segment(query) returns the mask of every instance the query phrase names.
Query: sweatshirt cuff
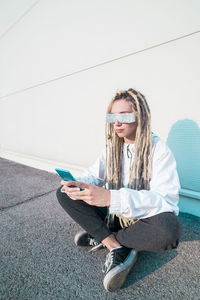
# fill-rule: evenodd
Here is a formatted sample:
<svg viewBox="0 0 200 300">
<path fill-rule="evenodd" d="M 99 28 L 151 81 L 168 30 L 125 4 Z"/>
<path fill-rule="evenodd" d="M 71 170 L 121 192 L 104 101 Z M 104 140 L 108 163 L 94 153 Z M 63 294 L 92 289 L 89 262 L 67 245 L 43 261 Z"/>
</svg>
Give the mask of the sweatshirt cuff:
<svg viewBox="0 0 200 300">
<path fill-rule="evenodd" d="M 120 192 L 117 190 L 110 190 L 110 205 L 109 210 L 110 214 L 120 214 L 121 206 L 120 196 Z"/>
</svg>

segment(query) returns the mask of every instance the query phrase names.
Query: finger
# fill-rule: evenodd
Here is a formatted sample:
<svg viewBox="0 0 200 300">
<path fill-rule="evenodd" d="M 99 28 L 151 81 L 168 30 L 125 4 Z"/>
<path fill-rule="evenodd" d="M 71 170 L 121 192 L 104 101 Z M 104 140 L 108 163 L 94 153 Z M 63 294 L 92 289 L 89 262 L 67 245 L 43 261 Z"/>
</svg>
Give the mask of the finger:
<svg viewBox="0 0 200 300">
<path fill-rule="evenodd" d="M 63 186 L 61 189 L 62 194 L 63 193 L 65 193 L 65 190 Z"/>
<path fill-rule="evenodd" d="M 66 193 L 68 193 L 68 188 L 64 186 L 61 188 L 61 192 Z"/>
<path fill-rule="evenodd" d="M 81 200 L 91 205 L 92 205 L 92 201 L 90 197 L 88 196 L 76 196 L 73 194 L 68 194 L 68 196 L 72 198 L 76 198 L 77 200 Z"/>
<path fill-rule="evenodd" d="M 72 189 L 64 185 L 63 187 L 62 185 L 61 192 L 69 192 L 69 189 Z M 77 188 L 76 187 L 77 191 L 81 191 L 79 190 L 81 189 Z"/>
<path fill-rule="evenodd" d="M 78 181 L 71 181 L 72 184 L 82 188 L 89 189 L 89 186 L 91 185 Z"/>
<path fill-rule="evenodd" d="M 79 188 L 78 191 L 74 189 L 71 188 L 70 191 L 68 189 L 68 193 L 74 197 L 81 197 L 88 196 L 86 197 L 90 196 L 88 194 L 88 190 L 85 189 L 82 191 L 81 192 Z"/>
<path fill-rule="evenodd" d="M 66 187 L 66 190 L 69 192 L 73 192 L 80 191 L 80 188 L 78 187 Z"/>
<path fill-rule="evenodd" d="M 75 181 L 66 181 L 62 180 L 61 183 L 61 185 L 66 186 L 73 185 L 71 184 Z"/>
</svg>

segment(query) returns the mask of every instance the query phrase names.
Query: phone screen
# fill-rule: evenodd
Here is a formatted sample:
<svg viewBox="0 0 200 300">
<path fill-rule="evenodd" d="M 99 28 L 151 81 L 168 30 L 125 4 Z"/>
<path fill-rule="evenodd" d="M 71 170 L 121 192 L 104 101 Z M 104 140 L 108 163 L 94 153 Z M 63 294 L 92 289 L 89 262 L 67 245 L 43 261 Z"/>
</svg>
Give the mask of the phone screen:
<svg viewBox="0 0 200 300">
<path fill-rule="evenodd" d="M 57 168 L 55 169 L 56 171 L 60 176 L 63 180 L 68 181 L 73 180 L 71 181 L 76 181 L 75 179 L 70 172 L 70 171 L 62 169 Z"/>
<path fill-rule="evenodd" d="M 64 181 L 76 181 L 76 180 L 73 176 L 70 171 L 58 168 L 55 168 L 56 171 L 59 175 Z M 76 187 L 78 186 L 74 186 L 72 185 L 69 187 Z M 80 187 L 81 192 L 83 189 L 84 191 L 84 189 Z"/>
</svg>

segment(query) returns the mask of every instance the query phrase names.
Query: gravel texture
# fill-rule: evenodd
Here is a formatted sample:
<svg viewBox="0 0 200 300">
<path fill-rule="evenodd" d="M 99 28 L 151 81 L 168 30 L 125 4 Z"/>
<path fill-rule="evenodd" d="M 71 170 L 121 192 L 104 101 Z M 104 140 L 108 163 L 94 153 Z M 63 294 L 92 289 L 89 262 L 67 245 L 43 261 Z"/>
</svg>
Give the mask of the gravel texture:
<svg viewBox="0 0 200 300">
<path fill-rule="evenodd" d="M 55 192 L 59 184 L 60 180 L 57 175 L 12 162 L 4 159 L 0 159 L 0 226 L 1 230 L 0 245 L 0 299 L 40 300 L 75 299 L 129 300 L 140 299 L 146 300 L 165 299 L 190 299 L 195 300 L 200 299 L 200 218 L 187 214 L 180 214 L 179 219 L 182 225 L 182 236 L 178 249 L 163 253 L 141 252 L 135 266 L 129 275 L 122 289 L 117 292 L 111 293 L 105 291 L 102 284 L 103 276 L 101 269 L 104 263 L 107 252 L 105 249 L 90 254 L 87 248 L 76 248 L 73 242 L 74 235 L 80 228 L 62 209 L 57 201 Z"/>
</svg>

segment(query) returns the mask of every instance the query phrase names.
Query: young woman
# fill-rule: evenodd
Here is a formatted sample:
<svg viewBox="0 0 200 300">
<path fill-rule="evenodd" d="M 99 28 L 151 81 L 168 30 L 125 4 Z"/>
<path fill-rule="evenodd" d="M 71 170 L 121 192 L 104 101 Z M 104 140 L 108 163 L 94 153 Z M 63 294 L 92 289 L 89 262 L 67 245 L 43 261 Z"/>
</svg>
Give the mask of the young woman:
<svg viewBox="0 0 200 300">
<path fill-rule="evenodd" d="M 87 169 L 84 175 L 78 178 L 77 182 L 69 182 L 61 181 L 62 187 L 57 190 L 57 197 L 59 202 L 65 210 L 85 231 L 78 233 L 75 237 L 75 242 L 78 246 L 103 245 L 109 250 L 103 270 L 105 274 L 104 283 L 105 290 L 114 291 L 120 288 L 137 259 L 138 252 L 143 250 L 158 252 L 177 248 L 180 236 L 180 225 L 177 217 L 179 210 L 177 205 L 179 197 L 178 195 L 180 187 L 174 156 L 164 141 L 151 132 L 151 120 L 149 107 L 144 96 L 139 92 L 133 89 L 117 92 L 108 107 L 106 126 L 106 148 L 93 166 Z M 73 185 L 78 186 L 73 188 L 68 186 Z M 82 187 L 82 191 L 78 187 Z"/>
</svg>

